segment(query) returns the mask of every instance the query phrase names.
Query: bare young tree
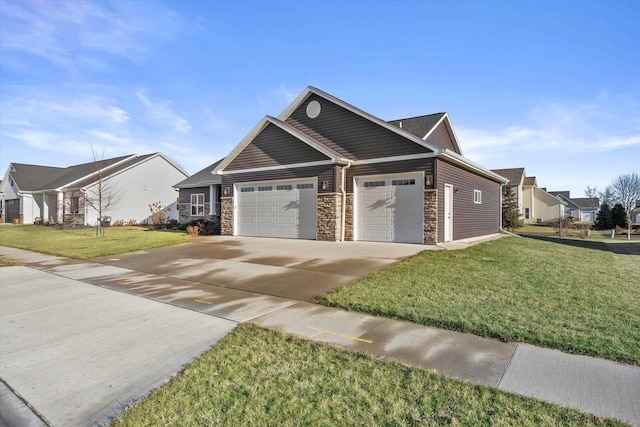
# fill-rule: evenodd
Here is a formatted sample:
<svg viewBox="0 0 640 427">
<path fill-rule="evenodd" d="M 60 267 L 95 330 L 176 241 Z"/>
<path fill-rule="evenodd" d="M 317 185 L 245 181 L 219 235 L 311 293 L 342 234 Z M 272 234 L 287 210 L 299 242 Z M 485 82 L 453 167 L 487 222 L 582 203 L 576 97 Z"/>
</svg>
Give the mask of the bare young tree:
<svg viewBox="0 0 640 427">
<path fill-rule="evenodd" d="M 121 193 L 115 186 L 113 182 L 105 179 L 103 160 L 104 160 L 104 152 L 100 160 L 91 146 L 95 171 L 95 181 L 84 192 L 84 202 L 91 208 L 97 212 L 98 216 L 98 220 L 96 226 L 96 237 L 104 237 L 103 221 L 107 212 L 111 209 L 115 208 L 121 198 Z"/>
<path fill-rule="evenodd" d="M 588 198 L 596 198 L 598 197 L 598 193 L 597 188 L 596 186 L 590 187 L 592 186 L 587 186 L 584 191 L 585 196 Z"/>
<path fill-rule="evenodd" d="M 628 224 L 632 224 L 631 212 L 635 207 L 636 200 L 640 200 L 640 174 L 633 172 L 632 173 L 620 175 L 614 179 L 610 187 L 611 187 L 616 202 L 621 203 L 626 212 Z"/>
<path fill-rule="evenodd" d="M 614 205 L 616 200 L 614 192 L 611 186 L 607 186 L 604 190 L 598 192 L 599 200 L 600 198 L 600 203 L 601 205 L 605 203 L 606 203 L 611 206 L 613 206 Z"/>
</svg>

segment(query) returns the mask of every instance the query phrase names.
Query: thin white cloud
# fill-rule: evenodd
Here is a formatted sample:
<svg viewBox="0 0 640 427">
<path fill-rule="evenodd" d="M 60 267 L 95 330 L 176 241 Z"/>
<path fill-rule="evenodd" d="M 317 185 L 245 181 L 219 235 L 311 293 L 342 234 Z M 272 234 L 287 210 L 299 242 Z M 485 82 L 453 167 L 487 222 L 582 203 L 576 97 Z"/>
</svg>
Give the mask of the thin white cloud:
<svg viewBox="0 0 640 427">
<path fill-rule="evenodd" d="M 180 115 L 173 112 L 171 106 L 171 102 L 166 100 L 159 101 L 151 100 L 144 90 L 136 90 L 136 96 L 142 105 L 146 107 L 146 118 L 156 126 L 163 127 L 168 124 L 174 130 L 181 133 L 189 133 L 192 127 L 188 120 Z"/>
<path fill-rule="evenodd" d="M 149 55 L 155 39 L 165 39 L 174 35 L 181 24 L 180 18 L 161 4 L 149 1 L 141 2 L 117 2 L 99 3 L 79 0 L 69 1 L 19 1 L 5 0 L 0 11 L 0 46 L 3 50 L 3 56 L 10 59 L 9 64 L 20 64 L 20 61 L 10 61 L 14 54 L 26 54 L 43 58 L 61 68 L 74 71 L 79 68 L 108 69 L 108 62 L 101 56 L 106 53 L 139 62 Z"/>
</svg>

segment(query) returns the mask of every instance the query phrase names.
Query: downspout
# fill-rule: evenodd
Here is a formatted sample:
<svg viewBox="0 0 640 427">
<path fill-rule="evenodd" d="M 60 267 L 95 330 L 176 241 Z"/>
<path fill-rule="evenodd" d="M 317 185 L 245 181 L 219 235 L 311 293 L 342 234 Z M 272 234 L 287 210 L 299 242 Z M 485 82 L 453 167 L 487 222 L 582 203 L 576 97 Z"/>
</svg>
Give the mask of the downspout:
<svg viewBox="0 0 640 427">
<path fill-rule="evenodd" d="M 341 226 L 341 240 L 339 241 L 345 242 L 346 213 L 346 170 L 351 166 L 351 162 L 346 162 L 348 163 L 341 168 L 341 182 L 340 189 L 342 196 L 342 203 Z"/>
</svg>

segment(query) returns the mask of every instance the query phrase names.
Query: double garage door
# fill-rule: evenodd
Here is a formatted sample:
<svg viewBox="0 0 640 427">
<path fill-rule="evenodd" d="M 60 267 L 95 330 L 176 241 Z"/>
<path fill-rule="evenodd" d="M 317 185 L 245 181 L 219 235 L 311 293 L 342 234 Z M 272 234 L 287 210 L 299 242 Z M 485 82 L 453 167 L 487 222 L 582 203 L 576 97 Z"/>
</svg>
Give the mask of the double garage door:
<svg viewBox="0 0 640 427">
<path fill-rule="evenodd" d="M 245 184 L 238 184 L 236 188 L 237 200 L 237 234 L 242 236 L 316 239 L 317 219 L 317 196 L 316 179 L 311 180 L 293 181 L 273 181 Z"/>
<path fill-rule="evenodd" d="M 390 242 L 423 243 L 424 213 L 424 195 L 422 181 L 422 174 L 407 174 L 403 175 L 386 175 L 356 178 L 356 207 L 355 211 L 357 240 Z"/>
<path fill-rule="evenodd" d="M 368 176 L 355 178 L 355 208 L 354 212 L 356 240 L 390 242 L 423 243 L 424 201 L 422 174 Z M 256 183 L 236 184 L 237 201 L 236 222 L 238 235 L 244 236 L 316 239 L 317 231 L 317 183 L 315 179 L 292 181 L 271 181 Z"/>
</svg>

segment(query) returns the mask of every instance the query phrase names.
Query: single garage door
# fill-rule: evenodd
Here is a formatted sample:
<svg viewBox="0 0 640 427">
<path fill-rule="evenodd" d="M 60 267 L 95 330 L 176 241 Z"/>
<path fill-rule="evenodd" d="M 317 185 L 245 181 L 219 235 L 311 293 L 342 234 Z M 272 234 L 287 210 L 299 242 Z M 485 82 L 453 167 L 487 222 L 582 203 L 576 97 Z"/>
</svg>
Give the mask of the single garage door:
<svg viewBox="0 0 640 427">
<path fill-rule="evenodd" d="M 287 238 L 316 239 L 317 219 L 317 208 L 316 180 L 305 180 L 303 181 L 270 181 L 266 182 L 236 185 L 237 203 L 237 234 L 241 236 L 272 237 Z"/>
<path fill-rule="evenodd" d="M 356 234 L 358 240 L 392 242 L 423 243 L 424 205 L 424 198 L 422 181 L 422 174 L 410 174 L 408 175 L 388 175 L 356 178 L 357 205 L 356 210 Z"/>
</svg>

